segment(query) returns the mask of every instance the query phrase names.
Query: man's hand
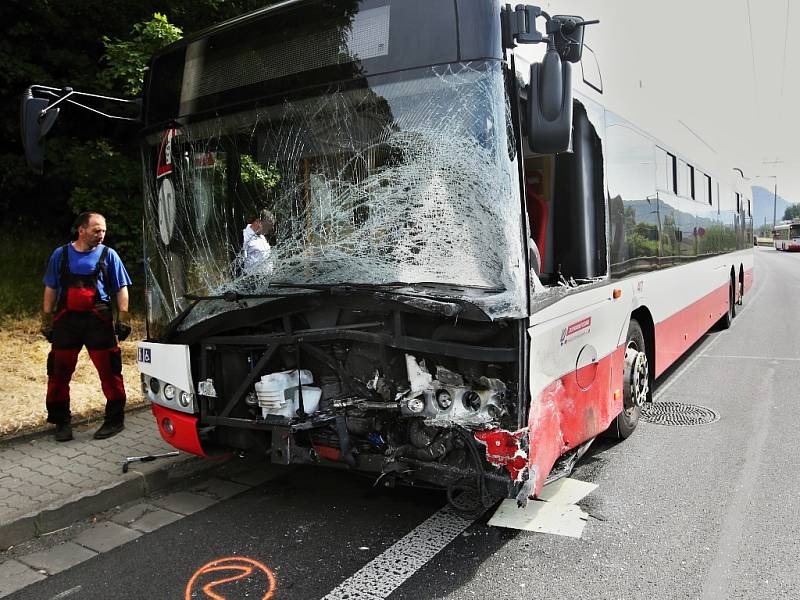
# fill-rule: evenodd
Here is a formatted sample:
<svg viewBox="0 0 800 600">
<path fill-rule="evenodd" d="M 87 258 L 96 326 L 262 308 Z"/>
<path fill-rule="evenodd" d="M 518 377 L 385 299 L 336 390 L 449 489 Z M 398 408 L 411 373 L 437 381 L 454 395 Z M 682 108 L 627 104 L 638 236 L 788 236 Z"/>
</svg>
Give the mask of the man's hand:
<svg viewBox="0 0 800 600">
<path fill-rule="evenodd" d="M 48 342 L 52 343 L 53 329 L 53 313 L 44 311 L 41 311 L 41 322 L 40 331 L 45 338 L 46 338 Z"/>
<path fill-rule="evenodd" d="M 117 321 L 114 330 L 119 341 L 124 341 L 131 334 L 130 317 L 128 311 L 119 311 Z"/>
</svg>

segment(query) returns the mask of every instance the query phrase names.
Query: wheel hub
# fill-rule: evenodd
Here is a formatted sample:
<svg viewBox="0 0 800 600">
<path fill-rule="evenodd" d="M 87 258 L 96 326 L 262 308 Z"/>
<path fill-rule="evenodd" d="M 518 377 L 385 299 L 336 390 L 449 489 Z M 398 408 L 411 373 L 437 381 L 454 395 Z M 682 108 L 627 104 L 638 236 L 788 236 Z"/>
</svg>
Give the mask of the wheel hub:
<svg viewBox="0 0 800 600">
<path fill-rule="evenodd" d="M 624 363 L 624 394 L 625 408 L 640 407 L 647 401 L 649 390 L 649 368 L 646 353 L 638 351 L 633 345 L 626 348 Z"/>
</svg>

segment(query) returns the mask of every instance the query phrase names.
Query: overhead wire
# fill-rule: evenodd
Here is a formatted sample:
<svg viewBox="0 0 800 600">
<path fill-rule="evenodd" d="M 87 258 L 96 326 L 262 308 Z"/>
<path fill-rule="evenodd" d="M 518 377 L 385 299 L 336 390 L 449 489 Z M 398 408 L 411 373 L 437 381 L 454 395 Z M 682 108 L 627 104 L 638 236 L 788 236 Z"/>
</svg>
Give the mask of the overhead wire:
<svg viewBox="0 0 800 600">
<path fill-rule="evenodd" d="M 786 11 L 784 41 L 784 48 L 781 75 L 781 87 L 780 96 L 783 97 L 785 82 L 785 74 L 787 58 L 788 38 L 790 15 L 790 5 L 789 0 L 786 0 Z"/>
</svg>

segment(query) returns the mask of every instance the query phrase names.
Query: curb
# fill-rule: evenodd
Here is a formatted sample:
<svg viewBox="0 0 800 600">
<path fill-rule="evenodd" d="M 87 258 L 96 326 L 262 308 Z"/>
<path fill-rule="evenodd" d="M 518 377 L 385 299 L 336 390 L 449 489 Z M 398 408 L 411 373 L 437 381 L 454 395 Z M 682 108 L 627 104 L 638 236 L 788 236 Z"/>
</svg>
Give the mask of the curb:
<svg viewBox="0 0 800 600">
<path fill-rule="evenodd" d="M 188 478 L 198 476 L 226 464 L 230 460 L 230 456 L 217 460 L 203 459 L 187 454 L 183 459 L 174 461 L 161 468 L 144 473 L 131 468 L 128 473 L 136 475 L 87 493 L 83 493 L 54 503 L 39 510 L 17 517 L 10 521 L 0 524 L 0 549 L 6 549 L 47 533 L 66 527 L 91 515 L 109 510 L 119 505 L 151 495 L 156 492 L 176 487 Z"/>
<path fill-rule="evenodd" d="M 53 424 L 47 423 L 44 425 L 27 430 L 10 434 L 6 436 L 0 436 L 0 448 L 13 444 L 24 442 L 46 436 L 50 434 L 53 428 Z M 101 413 L 97 415 L 71 420 L 71 426 L 76 427 L 102 421 L 105 416 Z M 144 404 L 126 409 L 124 414 L 126 415 L 150 409 L 151 403 L 146 401 Z"/>
</svg>

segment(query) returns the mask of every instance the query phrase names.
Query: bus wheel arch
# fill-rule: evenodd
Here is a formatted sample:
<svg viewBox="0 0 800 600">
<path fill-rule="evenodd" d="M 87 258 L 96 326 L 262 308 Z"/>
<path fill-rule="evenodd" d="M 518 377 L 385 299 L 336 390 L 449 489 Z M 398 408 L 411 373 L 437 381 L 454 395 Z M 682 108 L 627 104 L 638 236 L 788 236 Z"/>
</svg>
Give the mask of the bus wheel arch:
<svg viewBox="0 0 800 600">
<path fill-rule="evenodd" d="M 652 373 L 655 373 L 656 362 L 655 341 L 655 326 L 653 318 L 648 308 L 641 306 L 631 313 L 631 320 L 636 320 L 641 328 L 644 336 L 645 346 L 647 355 L 651 368 Z"/>
<path fill-rule="evenodd" d="M 646 308 L 640 308 L 632 313 L 625 342 L 625 353 L 623 365 L 623 409 L 612 423 L 609 432 L 612 437 L 620 440 L 628 438 L 636 428 L 640 419 L 642 403 L 652 402 L 654 379 L 654 328 L 652 317 Z"/>
</svg>

